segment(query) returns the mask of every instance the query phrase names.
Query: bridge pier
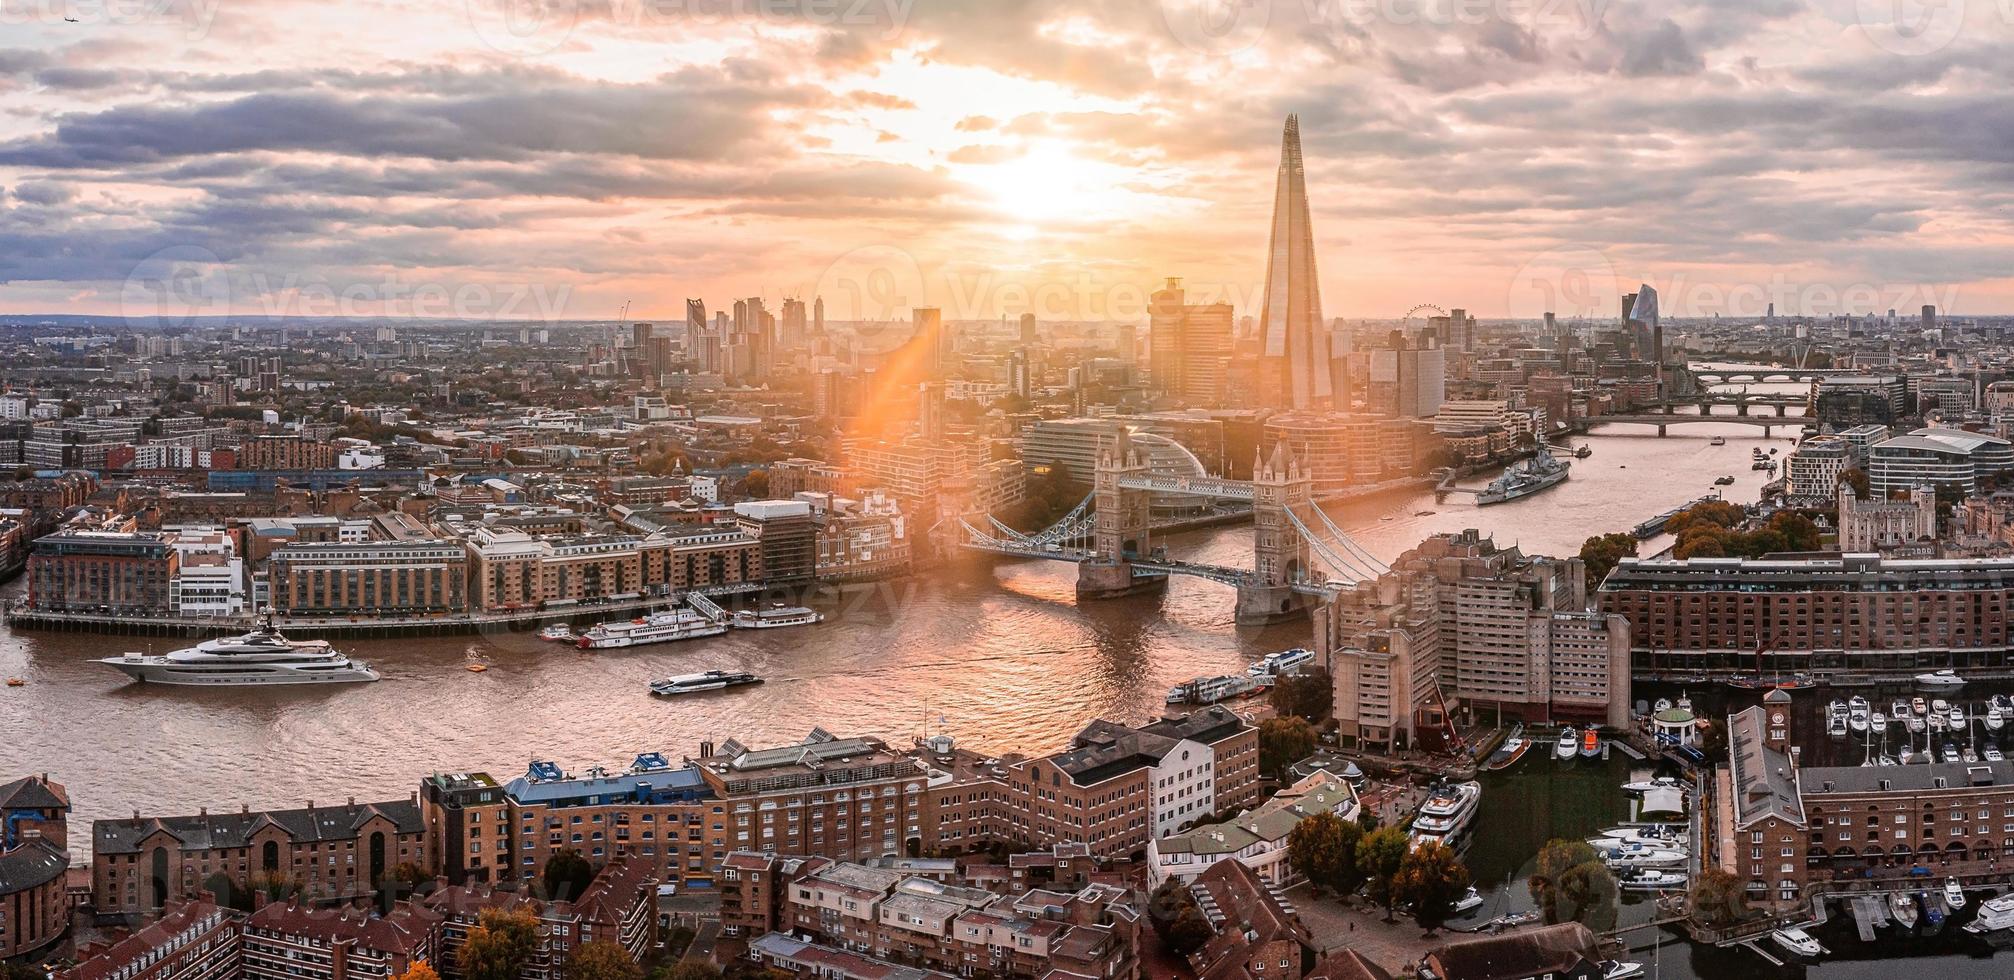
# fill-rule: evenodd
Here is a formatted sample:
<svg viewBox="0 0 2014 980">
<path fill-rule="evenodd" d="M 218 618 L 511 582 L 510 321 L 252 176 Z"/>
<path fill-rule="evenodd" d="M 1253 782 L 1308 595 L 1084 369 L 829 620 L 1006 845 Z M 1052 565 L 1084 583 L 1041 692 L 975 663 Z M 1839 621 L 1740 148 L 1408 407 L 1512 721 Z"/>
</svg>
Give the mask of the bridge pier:
<svg viewBox="0 0 2014 980">
<path fill-rule="evenodd" d="M 1656 425 L 1656 428 L 1658 437 L 1662 438 L 1667 436 L 1667 426 L 1663 424 Z"/>
<path fill-rule="evenodd" d="M 1290 586 L 1276 585 L 1242 584 L 1237 587 L 1235 621 L 1238 626 L 1264 626 L 1295 619 L 1307 614 L 1310 606 L 1309 597 L 1296 592 Z"/>
<path fill-rule="evenodd" d="M 1749 403 L 1746 401 L 1737 402 L 1737 414 L 1745 418 L 1749 413 Z"/>
<path fill-rule="evenodd" d="M 1079 601 L 1121 598 L 1156 592 L 1166 588 L 1167 575 L 1136 576 L 1131 562 L 1123 560 L 1090 559 L 1079 563 L 1076 593 Z"/>
</svg>

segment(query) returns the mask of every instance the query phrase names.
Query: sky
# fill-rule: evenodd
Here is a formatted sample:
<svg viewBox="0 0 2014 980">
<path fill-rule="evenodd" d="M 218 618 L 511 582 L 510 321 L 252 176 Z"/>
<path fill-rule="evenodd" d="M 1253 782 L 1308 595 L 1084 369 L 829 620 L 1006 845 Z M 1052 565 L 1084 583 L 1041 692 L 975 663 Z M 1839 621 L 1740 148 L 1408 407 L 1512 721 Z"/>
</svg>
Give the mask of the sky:
<svg viewBox="0 0 2014 980">
<path fill-rule="evenodd" d="M 824 297 L 830 318 L 907 318 L 912 306 L 940 305 L 946 317 L 1142 321 L 1148 292 L 1180 276 L 1192 299 L 1258 305 L 1283 119 L 1299 115 L 1326 315 L 1392 319 L 1423 303 L 1499 316 L 1614 316 L 1622 293 L 1651 282 L 1667 316 L 1861 313 L 1933 305 L 1958 314 L 2014 313 L 2014 0 L 236 0 L 0 0 L 0 313 L 97 313 L 161 323 L 216 314 L 682 319 L 688 296 L 720 309 L 739 297 Z"/>
</svg>

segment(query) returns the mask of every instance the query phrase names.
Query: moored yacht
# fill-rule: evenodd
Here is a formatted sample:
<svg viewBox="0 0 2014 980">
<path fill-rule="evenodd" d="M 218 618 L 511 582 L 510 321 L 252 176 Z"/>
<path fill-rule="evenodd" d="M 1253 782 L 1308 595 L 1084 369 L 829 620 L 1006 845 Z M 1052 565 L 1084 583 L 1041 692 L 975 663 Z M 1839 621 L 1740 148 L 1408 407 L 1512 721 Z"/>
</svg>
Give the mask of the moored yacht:
<svg viewBox="0 0 2014 980">
<path fill-rule="evenodd" d="M 1849 724 L 1853 731 L 1859 733 L 1865 733 L 1869 726 L 1869 706 L 1866 698 L 1855 696 L 1848 701 L 1849 719 Z"/>
<path fill-rule="evenodd" d="M 1918 685 L 1929 687 L 1957 687 L 1965 685 L 1965 680 L 1952 669 L 1947 668 L 1941 670 L 1915 675 L 1914 680 Z"/>
<path fill-rule="evenodd" d="M 1471 826 L 1482 795 L 1482 788 L 1480 782 L 1471 781 L 1462 783 L 1437 787 L 1422 805 L 1413 823 L 1413 846 L 1417 847 L 1428 841 L 1436 841 L 1452 847 L 1464 837 Z"/>
<path fill-rule="evenodd" d="M 1600 752 L 1600 736 L 1596 729 L 1588 728 L 1582 734 L 1582 743 L 1579 751 L 1582 757 L 1589 758 L 1597 756 Z"/>
<path fill-rule="evenodd" d="M 1980 935 L 2014 928 L 2014 893 L 1985 901 L 1980 907 L 1977 917 L 1963 928 L 1967 931 Z"/>
<path fill-rule="evenodd" d="M 1562 731 L 1556 744 L 1555 755 L 1559 760 L 1564 761 L 1573 759 L 1578 751 L 1579 734 L 1576 729 L 1570 727 Z"/>
<path fill-rule="evenodd" d="M 379 680 L 379 674 L 362 661 L 353 661 L 323 640 L 289 641 L 265 617 L 256 629 L 240 636 L 213 639 L 163 655 L 149 655 L 135 652 L 98 660 L 141 682 L 180 686 L 205 686 L 366 682 Z"/>
<path fill-rule="evenodd" d="M 1947 905 L 1953 909 L 1961 909 L 1967 906 L 1967 899 L 1959 883 L 1955 877 L 1947 878 L 1944 888 L 1944 896 Z"/>
</svg>

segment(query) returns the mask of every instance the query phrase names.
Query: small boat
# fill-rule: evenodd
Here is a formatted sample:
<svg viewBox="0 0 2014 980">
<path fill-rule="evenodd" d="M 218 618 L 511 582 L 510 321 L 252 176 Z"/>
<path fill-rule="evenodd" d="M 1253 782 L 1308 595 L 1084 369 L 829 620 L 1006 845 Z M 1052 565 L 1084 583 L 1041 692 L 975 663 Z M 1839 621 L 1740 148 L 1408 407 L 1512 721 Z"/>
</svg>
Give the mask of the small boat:
<svg viewBox="0 0 2014 980">
<path fill-rule="evenodd" d="M 1885 754 L 1876 756 L 1875 763 L 1878 766 L 1893 766 L 1897 765 L 1896 759 Z"/>
<path fill-rule="evenodd" d="M 1888 716 L 1878 710 L 1873 712 L 1870 717 L 1870 727 L 1877 731 L 1885 731 L 1889 721 Z"/>
<path fill-rule="evenodd" d="M 1906 717 L 1909 713 L 1910 707 L 1907 701 L 1900 699 L 1896 699 L 1891 705 L 1889 713 L 1889 717 L 1895 720 L 1900 721 Z"/>
<path fill-rule="evenodd" d="M 674 676 L 649 683 L 650 694 L 666 697 L 719 690 L 734 686 L 763 683 L 763 678 L 751 673 L 710 670 L 700 673 Z"/>
<path fill-rule="evenodd" d="M 1465 914 L 1481 906 L 1484 900 L 1475 887 L 1470 886 L 1462 898 L 1452 905 L 1452 912 L 1457 915 Z"/>
<path fill-rule="evenodd" d="M 1690 788 L 1674 777 L 1655 777 L 1650 779 L 1630 782 L 1622 785 L 1622 790 L 1627 793 L 1639 795 L 1658 789 L 1669 789 L 1683 792 Z"/>
<path fill-rule="evenodd" d="M 577 643 L 578 638 L 567 624 L 555 624 L 543 628 L 538 635 L 541 640 L 569 644 Z"/>
<path fill-rule="evenodd" d="M 1943 762 L 1949 764 L 1960 764 L 1963 760 L 1960 751 L 1954 746 L 1947 743 L 1941 748 L 1941 757 Z"/>
<path fill-rule="evenodd" d="M 1989 744 L 1983 751 L 1982 755 L 1985 762 L 1994 763 L 2005 761 L 2005 755 L 2001 749 L 1996 745 Z"/>
<path fill-rule="evenodd" d="M 1628 962 L 1611 960 L 1601 964 L 1603 971 L 1602 980 L 1631 980 L 1644 974 L 1643 964 L 1639 962 Z"/>
<path fill-rule="evenodd" d="M 1642 840 L 1659 842 L 1676 838 L 1681 835 L 1680 825 L 1645 824 L 1609 828 L 1600 832 L 1600 837 L 1615 840 Z"/>
<path fill-rule="evenodd" d="M 1710 441 L 1710 445 L 1715 446 L 1722 446 L 1726 445 L 1726 437 L 1719 435 L 1714 435 Z"/>
<path fill-rule="evenodd" d="M 1617 883 L 1620 888 L 1627 891 L 1652 891 L 1685 888 L 1688 882 L 1688 876 L 1681 871 L 1650 869 L 1643 869 L 1629 873 L 1618 879 Z"/>
<path fill-rule="evenodd" d="M 1600 738 L 1596 729 L 1590 728 L 1583 732 L 1580 753 L 1581 757 L 1592 758 L 1600 753 Z"/>
<path fill-rule="evenodd" d="M 1653 705 L 1653 713 L 1659 713 L 1671 709 L 1673 705 L 1669 698 L 1658 698 Z"/>
<path fill-rule="evenodd" d="M 1890 904 L 1892 915 L 1900 926 L 1905 929 L 1913 929 L 1917 923 L 1919 918 L 1917 907 L 1909 894 L 1904 892 L 1898 892 L 1891 896 Z"/>
<path fill-rule="evenodd" d="M 1514 736 L 1509 739 L 1494 753 L 1488 759 L 1485 768 L 1492 771 L 1498 771 L 1507 769 L 1516 764 L 1529 750 L 1531 743 L 1521 736 Z"/>
<path fill-rule="evenodd" d="M 1953 909 L 1964 909 L 1967 904 L 1967 899 L 1960 885 L 1955 877 L 1947 878 L 1944 888 L 1944 896 L 1946 904 Z"/>
<path fill-rule="evenodd" d="M 1824 952 L 1824 948 L 1812 937 L 1801 928 L 1792 927 L 1773 931 L 1770 936 L 1776 944 L 1788 952 L 1798 956 L 1814 957 Z"/>
<path fill-rule="evenodd" d="M 1927 709 L 1925 699 L 1920 696 L 1912 698 L 1909 703 L 1911 712 L 1916 715 L 1924 715 Z"/>
<path fill-rule="evenodd" d="M 1579 740 L 1579 734 L 1576 729 L 1570 727 L 1564 730 L 1557 741 L 1555 753 L 1557 758 L 1563 762 L 1574 758 L 1578 748 Z"/>
<path fill-rule="evenodd" d="M 1848 719 L 1842 715 L 1829 716 L 1827 723 L 1827 735 L 1834 737 L 1845 737 L 1848 733 Z"/>
<path fill-rule="evenodd" d="M 1978 753 L 1970 746 L 1968 745 L 1961 748 L 1961 757 L 1965 763 L 1976 763 L 1980 761 Z"/>
<path fill-rule="evenodd" d="M 485 672 L 489 669 L 488 665 L 478 662 L 472 662 L 465 665 L 465 670 L 474 673 L 480 673 Z"/>
<path fill-rule="evenodd" d="M 1967 682 L 1953 670 L 1948 668 L 1932 672 L 1915 675 L 1914 680 L 1918 685 L 1930 687 L 1961 687 Z"/>
<path fill-rule="evenodd" d="M 1931 731 L 1940 732 L 1947 730 L 1949 726 L 1948 715 L 1944 713 L 1933 713 L 1925 719 Z"/>
<path fill-rule="evenodd" d="M 17 688 L 27 685 L 25 679 L 17 677 L 11 677 L 6 680 L 6 687 Z"/>
<path fill-rule="evenodd" d="M 1915 756 L 1915 751 L 1912 746 L 1905 744 L 1898 749 L 1897 757 L 1900 764 L 1906 765 L 1911 763 Z"/>
<path fill-rule="evenodd" d="M 1573 456 L 1578 459 L 1582 459 L 1589 458 L 1592 454 L 1591 446 L 1584 444 L 1574 449 Z"/>
<path fill-rule="evenodd" d="M 2014 928 L 2014 895 L 2006 895 L 1983 901 L 1975 920 L 1964 927 L 1966 931 L 1979 935 Z"/>
<path fill-rule="evenodd" d="M 1966 725 L 1966 715 L 1961 707 L 1952 706 L 1947 713 L 1947 717 L 1951 726 L 1955 730 L 1965 729 Z"/>
<path fill-rule="evenodd" d="M 1997 703 L 1990 703 L 1983 718 L 1986 729 L 1991 732 L 2001 731 L 2006 722 L 2006 716 Z"/>
<path fill-rule="evenodd" d="M 1922 716 L 1916 715 L 1909 715 L 1906 720 L 1906 726 L 1910 732 L 1920 734 L 1926 730 L 1926 721 Z"/>
<path fill-rule="evenodd" d="M 1863 733 L 1867 731 L 1869 724 L 1869 705 L 1865 698 L 1855 695 L 1848 703 L 1849 711 L 1849 724 L 1853 731 Z"/>
<path fill-rule="evenodd" d="M 1915 896 L 1922 909 L 1924 921 L 1930 928 L 1935 929 L 1943 925 L 1944 915 L 1942 909 L 1927 893 L 1920 892 Z"/>
<path fill-rule="evenodd" d="M 1714 481 L 1714 485 L 1726 486 L 1735 484 L 1735 478 L 1730 475 L 1723 475 Z"/>
</svg>

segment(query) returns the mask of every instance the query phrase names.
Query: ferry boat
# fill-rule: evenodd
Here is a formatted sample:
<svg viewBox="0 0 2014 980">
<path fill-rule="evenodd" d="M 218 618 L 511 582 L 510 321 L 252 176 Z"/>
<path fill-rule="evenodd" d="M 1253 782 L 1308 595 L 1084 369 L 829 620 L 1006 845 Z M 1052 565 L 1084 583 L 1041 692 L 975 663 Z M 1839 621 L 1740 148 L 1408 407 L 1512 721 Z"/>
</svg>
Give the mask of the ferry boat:
<svg viewBox="0 0 2014 980">
<path fill-rule="evenodd" d="M 721 635 L 729 629 L 725 623 L 717 622 L 690 609 L 680 608 L 630 620 L 605 623 L 594 626 L 580 635 L 576 643 L 580 649 L 609 649 L 654 644 Z"/>
<path fill-rule="evenodd" d="M 1915 675 L 1914 680 L 1918 685 L 1929 687 L 1960 687 L 1966 683 L 1962 677 L 1956 674 L 1954 670 L 1948 668 L 1941 670 Z"/>
<path fill-rule="evenodd" d="M 732 614 L 731 623 L 733 627 L 743 629 L 768 629 L 817 624 L 822 622 L 822 614 L 806 607 L 774 604 L 760 610 L 737 610 Z"/>
<path fill-rule="evenodd" d="M 1479 782 L 1472 781 L 1437 787 L 1422 805 L 1413 823 L 1413 847 L 1418 847 L 1429 840 L 1452 846 L 1464 836 L 1471 825 L 1482 795 L 1482 788 Z"/>
<path fill-rule="evenodd" d="M 763 683 L 763 678 L 751 673 L 712 670 L 701 673 L 678 675 L 651 682 L 648 688 L 652 694 L 660 696 L 673 696 L 719 690 L 735 686 Z"/>
<path fill-rule="evenodd" d="M 1501 771 L 1514 765 L 1530 750 L 1531 742 L 1520 735 L 1513 735 L 1486 761 L 1485 768 L 1491 771 Z"/>
<path fill-rule="evenodd" d="M 1562 732 L 1557 742 L 1555 753 L 1557 758 L 1562 761 L 1572 760 L 1578 752 L 1579 734 L 1576 729 L 1569 727 Z"/>
<path fill-rule="evenodd" d="M 1167 696 L 1167 704 L 1209 705 L 1257 691 L 1260 687 L 1259 682 L 1248 675 L 1222 675 L 1213 677 L 1200 677 L 1171 688 Z"/>
<path fill-rule="evenodd" d="M 241 636 L 213 639 L 160 656 L 133 652 L 99 661 L 141 682 L 177 686 L 205 686 L 377 682 L 380 675 L 363 662 L 352 660 L 323 641 L 288 641 L 265 616 L 257 628 Z"/>
<path fill-rule="evenodd" d="M 1966 931 L 1979 935 L 2010 929 L 2014 929 L 2014 893 L 1991 899 L 1983 902 L 1975 919 L 1964 927 Z"/>
<path fill-rule="evenodd" d="M 1579 752 L 1582 757 L 1591 758 L 1599 754 L 1600 748 L 1600 740 L 1597 730 L 1590 728 L 1582 733 L 1582 742 Z"/>
<path fill-rule="evenodd" d="M 1298 647 L 1269 654 L 1260 661 L 1248 667 L 1247 675 L 1257 678 L 1267 678 L 1294 674 L 1303 666 L 1313 661 L 1316 655 L 1310 650 Z"/>
<path fill-rule="evenodd" d="M 1541 440 L 1534 456 L 1513 464 L 1476 495 L 1477 506 L 1485 506 L 1506 502 L 1534 494 L 1564 482 L 1570 474 L 1570 463 L 1555 458 Z"/>
<path fill-rule="evenodd" d="M 577 642 L 578 638 L 567 624 L 555 624 L 543 628 L 538 634 L 540 639 L 548 641 L 569 644 Z"/>
</svg>

